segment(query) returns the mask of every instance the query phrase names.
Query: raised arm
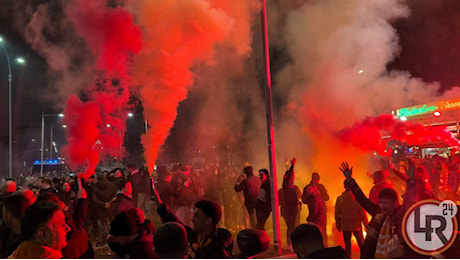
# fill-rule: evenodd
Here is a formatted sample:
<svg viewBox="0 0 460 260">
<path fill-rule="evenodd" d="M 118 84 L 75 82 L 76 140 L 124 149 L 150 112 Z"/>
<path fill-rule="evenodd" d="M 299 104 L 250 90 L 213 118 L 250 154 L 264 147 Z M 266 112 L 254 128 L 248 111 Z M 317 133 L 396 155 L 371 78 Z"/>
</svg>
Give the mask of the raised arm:
<svg viewBox="0 0 460 260">
<path fill-rule="evenodd" d="M 373 216 L 379 212 L 379 208 L 378 205 L 374 204 L 370 199 L 368 199 L 354 179 L 352 177 L 352 171 L 353 167 L 350 168 L 347 162 L 342 162 L 340 167 L 339 168 L 339 169 L 344 175 L 346 177 L 345 184 L 352 192 L 355 197 L 356 200 L 367 212 Z"/>
<path fill-rule="evenodd" d="M 244 174 L 243 174 L 238 177 L 237 181 L 234 186 L 234 190 L 237 192 L 243 191 L 246 187 L 247 183 L 247 176 Z"/>
<path fill-rule="evenodd" d="M 294 169 L 296 162 L 296 158 L 294 158 L 291 160 L 291 164 L 289 168 L 286 172 L 285 174 L 285 176 L 286 174 L 289 179 L 293 173 L 294 175 Z"/>
<path fill-rule="evenodd" d="M 188 227 L 179 220 L 179 219 L 169 207 L 168 205 L 163 202 L 158 192 L 155 188 L 151 189 L 152 194 L 152 198 L 151 198 L 153 202 L 156 206 L 157 207 L 157 211 L 163 223 L 170 222 L 177 222 L 181 224 L 185 227 L 187 228 Z"/>
<path fill-rule="evenodd" d="M 82 188 L 78 191 L 78 201 L 73 216 L 72 216 L 74 221 L 76 225 L 81 226 L 82 226 L 85 220 L 87 212 L 87 205 L 88 205 L 86 189 Z"/>
</svg>

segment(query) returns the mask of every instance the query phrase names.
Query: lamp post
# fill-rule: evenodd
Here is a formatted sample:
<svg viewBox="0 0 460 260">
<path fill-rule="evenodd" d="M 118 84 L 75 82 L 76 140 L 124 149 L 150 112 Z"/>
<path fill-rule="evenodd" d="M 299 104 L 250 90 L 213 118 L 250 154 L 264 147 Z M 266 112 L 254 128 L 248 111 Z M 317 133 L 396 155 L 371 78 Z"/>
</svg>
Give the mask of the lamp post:
<svg viewBox="0 0 460 260">
<path fill-rule="evenodd" d="M 50 155 L 49 160 L 52 160 L 53 146 L 53 125 L 51 125 L 50 130 Z"/>
<path fill-rule="evenodd" d="M 45 117 L 49 117 L 53 116 L 64 117 L 64 114 L 44 114 L 42 111 L 42 118 L 41 140 L 41 149 L 40 154 L 41 152 L 40 172 L 40 176 L 43 177 L 44 156 L 44 131 Z"/>
<path fill-rule="evenodd" d="M 9 96 L 8 94 L 9 114 L 9 123 L 8 121 L 9 129 L 9 168 L 8 177 L 12 179 L 12 125 L 12 87 L 11 89 L 12 81 L 11 64 L 9 56 L 6 48 L 4 44 L 0 44 L 4 50 L 7 61 L 8 67 L 8 90 Z M 17 61 L 19 63 L 24 63 L 24 59 L 23 59 L 19 57 L 14 59 L 13 60 L 13 61 Z M 4 43 L 3 38 L 0 37 L 0 43 Z"/>
<path fill-rule="evenodd" d="M 270 183 L 271 193 L 271 199 L 273 226 L 273 241 L 275 254 L 278 256 L 282 254 L 280 230 L 279 200 L 278 196 L 276 164 L 273 117 L 273 113 L 271 83 L 271 73 L 270 64 L 269 47 L 268 34 L 267 15 L 266 0 L 262 0 L 261 20 L 262 24 L 262 30 L 265 70 L 265 99 L 266 109 L 268 150 L 270 171 L 271 175 Z"/>
<path fill-rule="evenodd" d="M 146 118 L 144 121 L 145 133 L 149 132 L 148 131 L 148 122 Z M 130 118 L 131 118 L 135 115 L 131 112 L 130 112 L 127 114 L 129 119 Z"/>
<path fill-rule="evenodd" d="M 56 145 L 55 144 L 53 141 L 53 131 L 54 127 L 60 127 L 64 128 L 67 126 L 61 125 L 63 126 L 57 125 L 51 125 L 50 130 L 50 155 L 49 159 L 52 160 L 53 151 Z M 57 153 L 57 150 L 56 151 Z"/>
</svg>

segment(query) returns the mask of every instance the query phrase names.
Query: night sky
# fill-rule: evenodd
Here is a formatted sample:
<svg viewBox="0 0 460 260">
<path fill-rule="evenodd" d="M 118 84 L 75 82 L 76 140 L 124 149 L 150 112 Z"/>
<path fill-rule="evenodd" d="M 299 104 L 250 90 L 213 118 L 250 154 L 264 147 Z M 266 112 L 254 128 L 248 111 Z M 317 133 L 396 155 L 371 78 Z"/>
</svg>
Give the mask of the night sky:
<svg viewBox="0 0 460 260">
<path fill-rule="evenodd" d="M 421 78 L 424 82 L 439 82 L 441 86 L 441 91 L 447 90 L 454 86 L 460 86 L 460 23 L 458 17 L 460 13 L 460 1 L 454 0 L 414 0 L 406 1 L 412 13 L 408 18 L 397 19 L 392 22 L 399 37 L 400 53 L 395 60 L 387 65 L 388 70 L 400 70 L 409 72 L 412 76 Z M 15 165 L 22 165 L 22 161 L 29 161 L 39 157 L 38 151 L 42 112 L 50 114 L 60 113 L 65 103 L 57 104 L 47 97 L 55 95 L 45 86 L 51 82 L 46 60 L 35 51 L 31 47 L 24 39 L 24 21 L 28 21 L 25 14 L 22 20 L 16 20 L 21 14 L 12 11 L 12 0 L 0 1 L 0 33 L 4 40 L 11 59 L 18 56 L 25 57 L 26 65 L 12 64 L 13 84 L 12 98 L 13 102 L 13 124 L 15 144 Z M 181 143 L 187 130 L 193 109 L 203 98 L 203 94 L 198 92 L 194 94 L 190 94 L 189 99 L 182 103 L 178 109 L 179 113 L 166 145 L 171 148 L 170 154 L 174 154 L 183 149 Z M 8 96 L 7 63 L 2 49 L 0 56 L 0 123 L 0 152 L 3 164 L 7 163 L 8 133 Z M 141 162 L 142 147 L 139 142 L 139 136 L 143 131 L 143 118 L 140 114 L 129 120 L 127 126 L 127 150 L 131 155 L 130 160 Z M 282 68 L 286 60 L 285 51 L 274 46 L 271 50 L 273 73 Z M 24 14 L 29 13 L 41 3 L 48 2 L 56 4 L 55 19 L 59 20 L 63 12 L 58 7 L 58 1 L 39 1 L 13 0 L 21 3 L 31 9 L 24 9 Z M 286 104 L 286 100 L 274 96 L 275 113 Z M 63 131 L 57 128 L 56 133 L 58 143 L 65 140 Z M 56 36 L 56 41 L 61 41 L 60 36 L 49 32 L 49 40 Z M 57 120 L 50 118 L 48 124 L 58 124 Z M 142 113 L 142 107 L 138 105 L 136 113 Z M 253 33 L 254 37 L 259 37 L 259 33 Z M 45 142 L 45 149 L 50 144 Z M 34 144 L 31 139 L 36 139 Z"/>
</svg>

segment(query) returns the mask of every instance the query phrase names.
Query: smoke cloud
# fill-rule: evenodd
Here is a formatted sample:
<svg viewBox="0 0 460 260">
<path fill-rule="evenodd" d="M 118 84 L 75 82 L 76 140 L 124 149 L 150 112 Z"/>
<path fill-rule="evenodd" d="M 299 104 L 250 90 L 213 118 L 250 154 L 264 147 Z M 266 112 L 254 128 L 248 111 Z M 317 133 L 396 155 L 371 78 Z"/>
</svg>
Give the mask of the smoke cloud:
<svg viewBox="0 0 460 260">
<path fill-rule="evenodd" d="M 93 174 L 99 160 L 108 157 L 115 157 L 121 160 L 124 155 L 123 141 L 126 128 L 126 123 L 130 93 L 129 88 L 131 79 L 128 72 L 132 57 L 141 50 L 141 30 L 134 23 L 133 17 L 124 7 L 106 7 L 105 0 L 80 0 L 78 1 L 70 1 L 66 9 L 66 14 L 74 24 L 75 29 L 85 40 L 95 59 L 95 68 L 94 81 L 85 91 L 87 102 L 79 104 L 74 96 L 70 96 L 67 102 L 66 111 L 70 116 L 66 115 L 65 120 L 68 125 L 68 138 L 69 142 L 63 149 L 63 153 L 70 165 L 86 166 L 84 176 Z M 86 164 L 82 165 L 82 155 L 88 155 Z M 85 132 L 89 130 L 93 130 L 90 135 Z M 95 121 L 94 118 L 101 118 Z"/>
<path fill-rule="evenodd" d="M 145 158 L 151 173 L 159 151 L 176 119 L 178 103 L 187 97 L 187 91 L 193 84 L 193 74 L 190 69 L 198 61 L 205 61 L 208 65 L 213 63 L 214 51 L 213 47 L 215 43 L 223 41 L 228 35 L 233 22 L 223 11 L 212 8 L 207 1 L 143 1 L 140 9 L 139 19 L 145 33 L 144 48 L 135 58 L 134 75 L 137 84 L 141 85 L 140 94 L 144 109 L 144 114 L 152 128 L 141 138 L 145 149 Z"/>
<path fill-rule="evenodd" d="M 47 101 L 57 109 L 63 109 L 65 105 L 65 101 L 69 95 L 79 95 L 92 80 L 87 75 L 92 73 L 92 69 L 93 58 L 90 54 L 83 39 L 74 30 L 73 24 L 64 13 L 62 9 L 64 8 L 60 1 L 50 1 L 47 3 L 42 3 L 37 6 L 27 5 L 20 1 L 14 1 L 12 8 L 15 14 L 14 20 L 19 31 L 24 34 L 25 39 L 35 51 L 45 58 L 48 65 L 49 73 L 49 84 L 45 87 L 44 91 L 37 92 L 40 98 Z"/>
<path fill-rule="evenodd" d="M 397 123 L 385 117 L 377 117 L 382 114 L 389 114 L 393 109 L 445 98 L 439 95 L 439 84 L 426 82 L 403 71 L 389 71 L 386 66 L 399 55 L 400 51 L 398 35 L 391 23 L 397 19 L 409 18 L 410 10 L 401 0 L 367 1 L 323 0 L 321 1 L 290 1 L 292 9 L 280 8 L 278 13 L 272 16 L 273 27 L 281 29 L 272 35 L 281 36 L 283 40 L 273 39 L 278 49 L 286 53 L 290 58 L 277 72 L 275 79 L 278 95 L 285 97 L 285 105 L 277 130 L 277 143 L 278 151 L 289 151 L 292 144 L 297 150 L 299 166 L 297 184 L 302 187 L 310 181 L 310 172 L 317 171 L 334 199 L 343 191 L 343 177 L 338 168 L 341 161 L 349 161 L 356 169 L 354 174 L 364 191 L 368 192 L 372 184 L 371 179 L 366 176 L 365 171 L 376 169 L 369 163 L 371 154 L 367 151 L 373 149 L 382 150 L 384 145 L 377 140 L 379 131 L 390 125 L 396 127 Z M 277 4 L 273 1 L 271 11 L 277 13 Z M 439 130 L 433 135 L 444 135 L 443 130 Z M 420 135 L 429 134 L 420 128 Z M 342 142 L 339 137 L 346 138 L 348 142 Z M 370 121 L 381 124 L 368 125 Z M 329 213 L 330 223 L 334 221 Z"/>
</svg>

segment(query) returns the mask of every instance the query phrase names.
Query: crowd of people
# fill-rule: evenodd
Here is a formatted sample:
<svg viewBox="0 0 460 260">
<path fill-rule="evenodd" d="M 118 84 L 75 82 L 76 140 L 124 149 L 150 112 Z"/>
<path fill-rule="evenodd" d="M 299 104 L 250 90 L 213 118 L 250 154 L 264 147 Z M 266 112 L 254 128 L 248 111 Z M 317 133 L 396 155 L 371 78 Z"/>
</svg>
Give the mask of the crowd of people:
<svg viewBox="0 0 460 260">
<path fill-rule="evenodd" d="M 66 174 L 47 174 L 43 177 L 27 176 L 2 181 L 0 188 L 0 258 L 96 258 L 96 248 L 107 247 L 119 258 L 248 258 L 267 250 L 270 240 L 265 230 L 267 220 L 272 213 L 270 172 L 262 167 L 255 176 L 253 166 L 246 164 L 243 168 L 207 166 L 198 169 L 187 165 L 158 166 L 154 178 L 150 177 L 147 169 L 130 164 L 125 169 L 117 168 L 110 171 L 101 171 L 86 179 Z M 404 171 L 391 167 L 383 168 L 373 174 L 374 184 L 367 197 L 353 177 L 352 167 L 345 162 L 338 167 L 344 176 L 344 191 L 335 201 L 335 227 L 343 236 L 344 246 L 328 247 L 326 202 L 330 200 L 326 187 L 320 183 L 320 173 L 313 172 L 309 183 L 301 190 L 295 183 L 295 158 L 290 161 L 283 178 L 282 186 L 278 191 L 281 215 L 286 225 L 286 234 L 288 247 L 300 258 L 348 258 L 352 257 L 351 236 L 355 236 L 362 258 L 417 258 L 421 256 L 407 246 L 401 236 L 401 221 L 405 211 L 418 200 L 433 198 L 451 198 L 456 196 L 458 187 L 453 176 L 460 172 L 458 156 L 440 163 L 440 157 L 417 162 L 417 167 L 412 160 L 408 160 Z M 388 178 L 390 171 L 406 182 L 405 195 L 401 196 L 397 193 Z M 308 215 L 305 221 L 299 219 L 303 204 L 308 208 Z M 233 238 L 236 233 L 239 250 L 235 250 Z M 446 250 L 445 256 L 457 253 L 452 250 Z M 439 189 L 434 189 L 437 180 Z M 366 213 L 372 217 L 369 222 Z M 400 206 L 400 196 L 404 200 Z"/>
</svg>

